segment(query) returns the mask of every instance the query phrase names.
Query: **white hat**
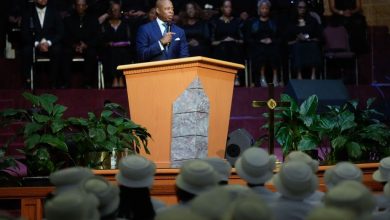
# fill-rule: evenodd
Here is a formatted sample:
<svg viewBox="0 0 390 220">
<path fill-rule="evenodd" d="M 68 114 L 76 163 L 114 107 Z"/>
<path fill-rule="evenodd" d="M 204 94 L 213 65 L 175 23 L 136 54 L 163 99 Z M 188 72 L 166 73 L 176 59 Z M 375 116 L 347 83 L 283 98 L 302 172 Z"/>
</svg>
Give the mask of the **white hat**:
<svg viewBox="0 0 390 220">
<path fill-rule="evenodd" d="M 330 220 L 328 219 L 335 220 L 354 220 L 356 219 L 356 215 L 352 212 L 348 210 L 332 207 L 319 207 L 310 212 L 306 220 Z"/>
<path fill-rule="evenodd" d="M 45 215 L 47 220 L 70 220 L 68 219 L 77 220 L 99 220 L 100 218 L 98 210 L 99 200 L 92 194 L 87 193 L 81 190 L 71 190 L 66 193 L 62 193 L 56 196 L 49 200 L 45 204 Z"/>
<path fill-rule="evenodd" d="M 220 158 L 214 157 L 212 158 L 205 158 L 202 160 L 208 163 L 208 164 L 212 166 L 219 176 L 220 181 L 228 181 L 230 176 L 232 167 L 231 166 L 226 160 Z"/>
<path fill-rule="evenodd" d="M 84 180 L 81 184 L 81 188 L 88 193 L 91 193 L 95 195 L 99 201 L 99 211 L 102 217 L 109 215 L 113 213 L 118 209 L 120 200 L 119 195 L 119 190 L 118 186 L 114 185 L 107 181 L 104 177 L 98 176 L 93 176 Z"/>
<path fill-rule="evenodd" d="M 377 169 L 373 174 L 373 179 L 378 182 L 386 182 L 390 180 L 390 157 L 387 157 L 380 160 L 378 171 Z"/>
<path fill-rule="evenodd" d="M 324 174 L 324 179 L 325 183 L 328 188 L 331 188 L 337 185 L 341 182 L 347 180 L 351 180 L 359 182 L 362 182 L 363 178 L 363 173 L 359 167 L 358 167 L 354 164 L 350 162 L 339 162 L 334 166 L 327 169 Z"/>
<path fill-rule="evenodd" d="M 217 219 L 221 216 L 225 214 L 226 211 L 228 211 L 232 202 L 230 195 L 228 191 L 221 187 L 216 187 L 211 190 L 204 192 L 197 196 L 191 201 L 189 205 L 192 211 L 208 219 Z"/>
<path fill-rule="evenodd" d="M 390 198 L 390 182 L 387 182 L 384 187 L 384 190 L 383 191 L 385 196 L 389 198 Z"/>
<path fill-rule="evenodd" d="M 253 184 L 262 184 L 266 182 L 272 178 L 273 174 L 273 170 L 275 167 L 276 158 L 274 156 L 270 156 L 263 148 L 252 147 L 244 151 L 241 157 L 236 160 L 235 167 L 238 175 L 247 182 Z"/>
<path fill-rule="evenodd" d="M 182 219 L 189 220 L 205 220 L 207 219 L 197 214 L 190 210 L 190 208 L 185 206 L 174 206 L 176 207 L 171 207 L 163 210 L 163 211 L 157 213 L 154 219 L 155 220 L 184 220 Z"/>
<path fill-rule="evenodd" d="M 226 219 L 235 220 L 272 220 L 274 219 L 273 214 L 270 208 L 264 202 L 259 195 L 253 195 L 252 193 L 252 196 L 244 197 L 235 201 L 233 204 L 233 207 L 228 215 Z"/>
<path fill-rule="evenodd" d="M 282 165 L 279 173 L 274 175 L 273 182 L 275 186 L 279 193 L 280 193 L 285 197 L 292 199 L 302 200 L 309 196 L 313 194 L 317 188 L 318 184 L 317 176 L 313 173 L 311 168 L 305 163 L 300 161 L 292 161 Z"/>
<path fill-rule="evenodd" d="M 247 186 L 243 185 L 234 184 L 230 184 L 228 185 L 223 185 L 222 188 L 228 192 L 230 194 L 231 200 L 234 200 L 238 198 L 245 197 L 249 195 L 253 194 L 253 190 Z"/>
<path fill-rule="evenodd" d="M 116 175 L 116 179 L 120 185 L 128 187 L 138 188 L 147 187 L 151 187 L 153 183 L 154 177 L 156 170 L 156 166 L 153 162 L 149 160 L 144 157 L 137 155 L 131 155 L 125 157 L 120 160 L 119 165 L 119 171 Z"/>
<path fill-rule="evenodd" d="M 319 163 L 317 160 L 313 160 L 309 155 L 301 151 L 292 151 L 286 156 L 285 161 L 285 162 L 296 161 L 300 161 L 304 162 L 311 167 L 314 173 L 315 173 L 318 171 Z"/>
<path fill-rule="evenodd" d="M 94 175 L 92 171 L 90 169 L 83 167 L 69 167 L 71 168 L 67 168 L 51 173 L 49 177 L 51 183 L 56 187 L 54 192 L 52 193 L 56 195 L 67 191 L 77 189 L 80 183 L 86 178 L 90 177 Z"/>
<path fill-rule="evenodd" d="M 325 206 L 348 209 L 358 215 L 363 215 L 369 213 L 373 211 L 376 205 L 376 200 L 372 194 L 362 183 L 350 180 L 347 180 L 342 182 L 333 188 L 330 189 L 325 195 L 323 199 Z"/>
<path fill-rule="evenodd" d="M 192 160 L 184 163 L 181 168 L 179 174 L 176 178 L 176 185 L 181 189 L 192 194 L 197 195 L 204 191 L 208 190 L 216 186 L 218 181 L 218 177 L 216 173 L 212 167 L 204 161 L 198 160 Z"/>
</svg>

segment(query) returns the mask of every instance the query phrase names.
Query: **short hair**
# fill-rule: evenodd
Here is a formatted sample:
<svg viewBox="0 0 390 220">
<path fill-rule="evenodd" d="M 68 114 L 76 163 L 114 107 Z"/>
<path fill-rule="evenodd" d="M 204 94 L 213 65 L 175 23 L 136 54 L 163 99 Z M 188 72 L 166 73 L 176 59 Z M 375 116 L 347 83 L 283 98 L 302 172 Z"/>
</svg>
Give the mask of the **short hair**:
<svg viewBox="0 0 390 220">
<path fill-rule="evenodd" d="M 259 7 L 264 4 L 268 6 L 269 7 L 271 7 L 272 4 L 271 3 L 269 0 L 259 0 L 257 3 L 257 7 Z"/>
</svg>

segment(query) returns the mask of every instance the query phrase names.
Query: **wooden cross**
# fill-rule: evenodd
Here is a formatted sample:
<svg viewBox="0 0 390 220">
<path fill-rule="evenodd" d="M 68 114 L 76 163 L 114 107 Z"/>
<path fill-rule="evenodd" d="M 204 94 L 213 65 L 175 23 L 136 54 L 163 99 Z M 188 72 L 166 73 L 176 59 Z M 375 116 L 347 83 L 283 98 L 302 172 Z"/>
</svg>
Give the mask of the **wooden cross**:
<svg viewBox="0 0 390 220">
<path fill-rule="evenodd" d="M 275 101 L 274 96 L 274 87 L 273 83 L 269 83 L 271 84 L 268 84 L 268 100 L 266 101 L 252 101 L 252 107 L 257 108 L 263 107 L 267 107 L 269 112 L 268 123 L 269 143 L 268 148 L 269 154 L 274 154 L 274 125 L 275 117 L 274 119 L 275 108 L 278 107 L 290 107 L 290 102 L 281 102 Z"/>
</svg>

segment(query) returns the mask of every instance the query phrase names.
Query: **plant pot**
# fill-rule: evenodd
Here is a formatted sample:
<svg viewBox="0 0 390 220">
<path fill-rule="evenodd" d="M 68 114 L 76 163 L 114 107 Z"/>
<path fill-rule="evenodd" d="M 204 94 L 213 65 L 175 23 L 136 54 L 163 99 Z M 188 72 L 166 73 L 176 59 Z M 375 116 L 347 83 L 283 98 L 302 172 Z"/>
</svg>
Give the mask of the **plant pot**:
<svg viewBox="0 0 390 220">
<path fill-rule="evenodd" d="M 110 169 L 118 169 L 119 161 L 124 157 L 128 155 L 130 153 L 126 150 L 124 151 L 114 151 L 110 152 L 106 151 L 98 152 L 89 152 L 84 155 L 83 165 L 95 169 L 103 170 Z"/>
</svg>

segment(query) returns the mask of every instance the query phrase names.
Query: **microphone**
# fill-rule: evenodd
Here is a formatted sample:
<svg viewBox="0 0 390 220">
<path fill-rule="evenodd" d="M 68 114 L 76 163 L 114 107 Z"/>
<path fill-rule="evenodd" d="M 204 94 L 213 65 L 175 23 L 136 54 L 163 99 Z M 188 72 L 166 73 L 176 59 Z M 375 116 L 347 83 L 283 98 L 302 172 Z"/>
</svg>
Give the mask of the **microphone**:
<svg viewBox="0 0 390 220">
<path fill-rule="evenodd" d="M 169 22 L 167 22 L 167 26 L 168 24 L 167 28 L 167 32 L 171 32 L 172 24 Z M 170 42 L 168 42 L 167 44 L 168 48 L 170 46 Z"/>
</svg>

